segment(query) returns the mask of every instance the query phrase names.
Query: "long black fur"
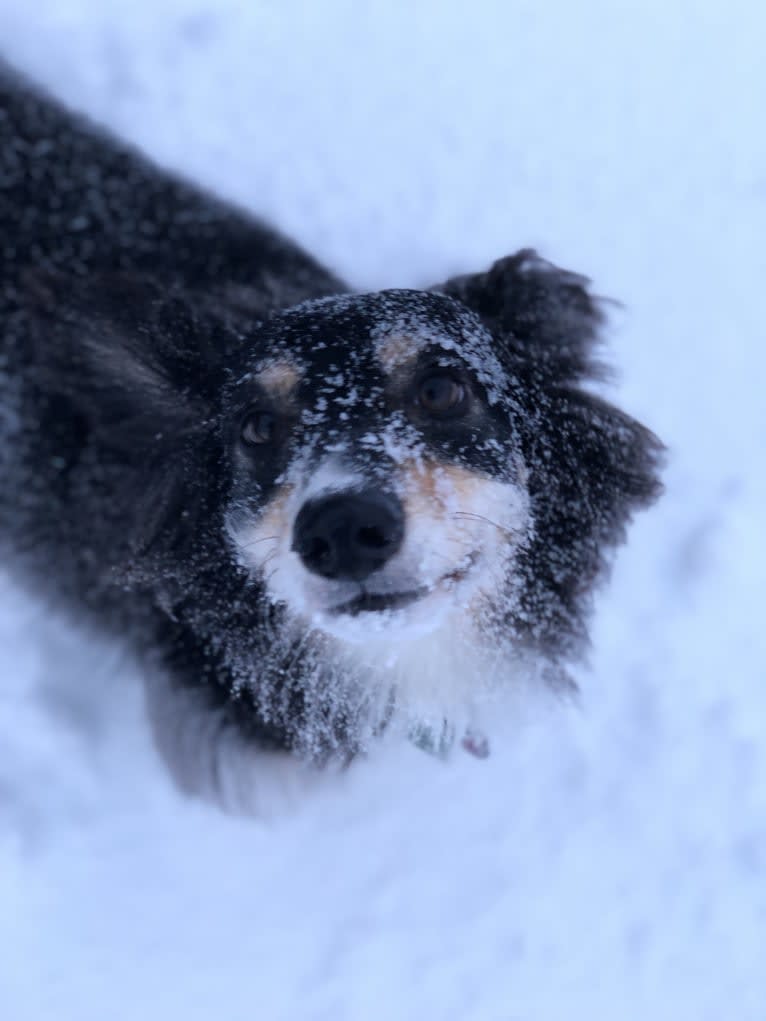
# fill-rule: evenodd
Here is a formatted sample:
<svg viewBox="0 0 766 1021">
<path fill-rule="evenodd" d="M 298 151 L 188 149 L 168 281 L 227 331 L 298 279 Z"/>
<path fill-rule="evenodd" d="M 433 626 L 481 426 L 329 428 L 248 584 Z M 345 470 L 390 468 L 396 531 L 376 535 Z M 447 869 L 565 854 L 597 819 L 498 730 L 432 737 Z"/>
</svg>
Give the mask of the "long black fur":
<svg viewBox="0 0 766 1021">
<path fill-rule="evenodd" d="M 443 290 L 476 311 L 497 340 L 497 351 L 509 376 L 515 380 L 514 395 L 525 411 L 517 419 L 534 509 L 535 531 L 531 544 L 521 554 L 519 566 L 524 575 L 518 619 L 513 622 L 519 633 L 554 660 L 581 652 L 587 637 L 587 620 L 594 581 L 605 572 L 609 550 L 622 541 L 631 509 L 649 505 L 660 493 L 657 471 L 663 447 L 647 429 L 584 387 L 607 374 L 596 356 L 604 316 L 601 303 L 589 292 L 587 279 L 544 262 L 528 249 L 495 263 L 488 272 L 449 280 Z"/>
<path fill-rule="evenodd" d="M 233 484 L 221 414 L 223 396 L 282 312 L 308 299 L 349 293 L 346 285 L 291 242 L 250 216 L 163 172 L 26 84 L 13 71 L 0 68 L 0 462 L 0 542 L 7 558 L 38 585 L 157 655 L 182 685 L 203 686 L 245 734 L 266 746 L 293 747 L 305 708 L 301 656 L 293 651 L 267 668 L 279 674 L 284 709 L 279 717 L 258 710 L 258 669 L 268 661 L 280 615 L 238 565 L 224 535 L 223 512 Z M 661 446 L 647 430 L 586 388 L 602 371 L 594 356 L 603 311 L 583 280 L 522 251 L 482 273 L 451 280 L 433 291 L 476 313 L 490 331 L 520 412 L 515 423 L 527 466 L 536 533 L 517 564 L 522 576 L 520 601 L 507 627 L 519 644 L 558 665 L 583 651 L 591 593 L 632 513 L 657 497 Z M 354 720 L 331 719 L 332 744 L 343 745 Z M 253 685 L 243 687 L 230 664 L 253 662 Z M 314 322 L 333 314 L 332 302 L 305 312 Z"/>
</svg>

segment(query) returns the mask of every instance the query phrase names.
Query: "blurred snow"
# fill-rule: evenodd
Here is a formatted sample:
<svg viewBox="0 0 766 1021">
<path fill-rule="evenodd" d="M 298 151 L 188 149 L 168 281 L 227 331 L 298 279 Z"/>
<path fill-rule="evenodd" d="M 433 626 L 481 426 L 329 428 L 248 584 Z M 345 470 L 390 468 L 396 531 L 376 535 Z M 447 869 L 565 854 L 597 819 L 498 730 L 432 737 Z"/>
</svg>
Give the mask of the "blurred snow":
<svg viewBox="0 0 766 1021">
<path fill-rule="evenodd" d="M 277 823 L 235 820 L 177 796 L 150 746 L 134 667 L 127 655 L 55 618 L 4 579 L 0 593 L 0 1013 L 10 1021 L 322 1019 L 513 1021 L 766 1019 L 766 662 L 764 526 L 766 418 L 762 300 L 766 227 L 765 14 L 748 0 L 551 3 L 517 0 L 458 2 L 199 0 L 38 0 L 33 6 L 0 0 L 1 53 L 171 166 L 268 216 L 361 287 L 426 284 L 532 243 L 555 261 L 592 276 L 601 292 L 619 298 L 611 349 L 623 377 L 614 397 L 653 427 L 672 449 L 665 500 L 637 523 L 599 605 L 591 671 L 582 670 L 579 705 L 530 704 L 483 763 L 461 755 L 445 766 L 410 748 L 384 749 Z"/>
</svg>

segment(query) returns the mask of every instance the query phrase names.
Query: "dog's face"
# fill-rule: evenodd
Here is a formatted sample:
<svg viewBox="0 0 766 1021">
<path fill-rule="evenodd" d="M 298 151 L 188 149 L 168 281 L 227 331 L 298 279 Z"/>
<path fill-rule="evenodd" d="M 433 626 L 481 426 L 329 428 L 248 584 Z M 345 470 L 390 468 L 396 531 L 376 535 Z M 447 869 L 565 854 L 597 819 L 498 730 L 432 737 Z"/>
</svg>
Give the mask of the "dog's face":
<svg viewBox="0 0 766 1021">
<path fill-rule="evenodd" d="M 225 418 L 233 482 L 226 523 L 240 563 L 262 581 L 269 599 L 284 606 L 290 619 L 352 647 L 372 661 L 395 658 L 406 647 L 439 630 L 476 636 L 488 627 L 502 601 L 513 596 L 514 558 L 528 541 L 532 525 L 524 462 L 510 411 L 512 403 L 505 374 L 493 350 L 491 336 L 472 313 L 447 296 L 409 291 L 393 291 L 309 303 L 282 315 L 267 326 L 252 365 L 228 394 Z"/>
</svg>

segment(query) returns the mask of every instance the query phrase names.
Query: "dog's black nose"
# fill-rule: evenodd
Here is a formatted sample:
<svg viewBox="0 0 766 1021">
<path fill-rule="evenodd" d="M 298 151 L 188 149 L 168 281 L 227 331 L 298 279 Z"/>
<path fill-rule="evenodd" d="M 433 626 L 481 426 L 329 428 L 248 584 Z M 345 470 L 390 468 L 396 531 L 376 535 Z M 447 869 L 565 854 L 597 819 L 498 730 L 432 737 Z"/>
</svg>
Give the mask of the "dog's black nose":
<svg viewBox="0 0 766 1021">
<path fill-rule="evenodd" d="M 337 493 L 306 502 L 298 513 L 294 526 L 292 549 L 299 554 L 305 566 L 311 571 L 329 579 L 362 581 L 385 564 L 400 548 L 404 533 L 404 512 L 398 498 L 383 492 L 370 491 Z"/>
</svg>

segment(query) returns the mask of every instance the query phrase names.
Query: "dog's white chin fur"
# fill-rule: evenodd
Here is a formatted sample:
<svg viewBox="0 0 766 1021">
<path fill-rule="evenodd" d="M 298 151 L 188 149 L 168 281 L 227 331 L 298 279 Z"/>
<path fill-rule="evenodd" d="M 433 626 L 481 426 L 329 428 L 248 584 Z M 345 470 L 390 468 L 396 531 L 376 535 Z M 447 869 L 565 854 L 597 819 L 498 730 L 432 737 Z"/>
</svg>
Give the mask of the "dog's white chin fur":
<svg viewBox="0 0 766 1021">
<path fill-rule="evenodd" d="M 506 678 L 512 654 L 500 635 L 491 636 L 490 613 L 496 605 L 486 595 L 496 593 L 501 578 L 505 578 L 505 565 L 497 562 L 491 565 L 476 564 L 463 580 L 439 582 L 417 599 L 401 608 L 359 612 L 355 615 L 319 610 L 309 614 L 300 611 L 291 617 L 296 636 L 311 633 L 323 636 L 326 659 L 334 661 L 340 675 L 359 679 L 371 695 L 372 705 L 380 704 L 393 693 L 396 705 L 395 724 L 407 731 L 414 726 L 438 730 L 447 722 L 456 730 L 482 729 L 486 706 L 492 700 L 502 677 Z"/>
</svg>

